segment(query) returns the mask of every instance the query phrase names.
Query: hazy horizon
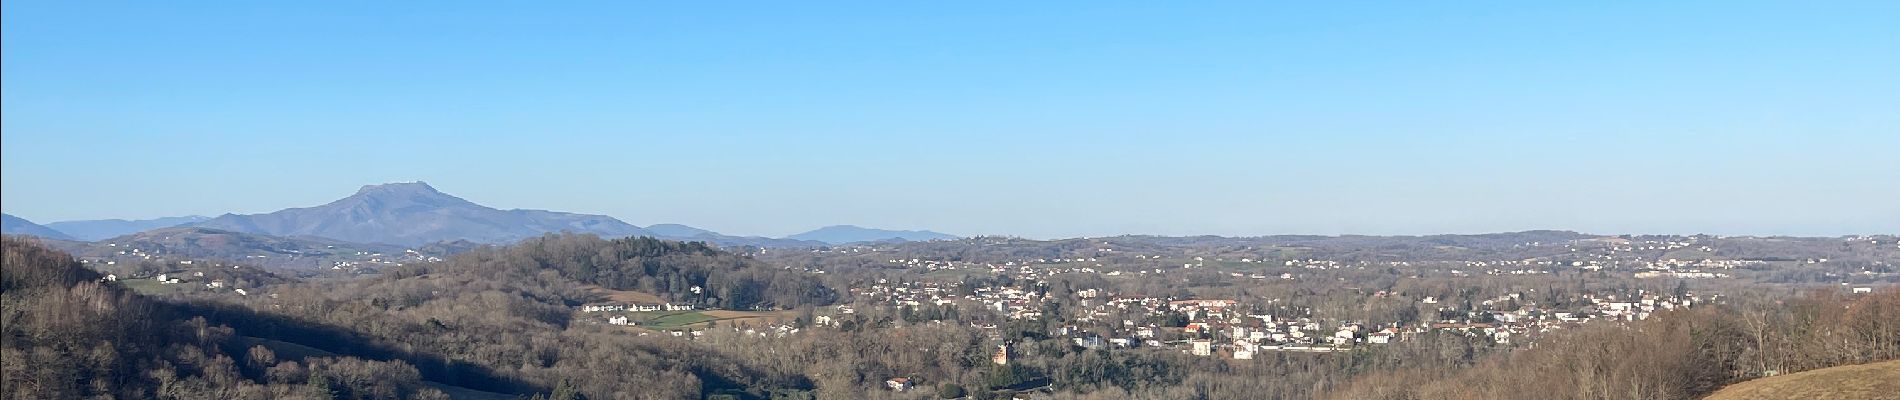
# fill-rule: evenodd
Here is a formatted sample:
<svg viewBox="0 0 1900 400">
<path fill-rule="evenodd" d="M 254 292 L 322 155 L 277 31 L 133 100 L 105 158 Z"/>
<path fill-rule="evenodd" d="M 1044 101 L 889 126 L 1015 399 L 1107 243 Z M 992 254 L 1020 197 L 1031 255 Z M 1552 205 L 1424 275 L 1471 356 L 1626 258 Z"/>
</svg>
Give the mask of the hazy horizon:
<svg viewBox="0 0 1900 400">
<path fill-rule="evenodd" d="M 482 205 L 608 215 L 636 225 L 680 223 L 732 235 L 781 236 L 830 225 L 1044 238 L 1121 235 L 1432 234 L 1556 229 L 1601 234 L 1843 235 L 1900 233 L 1900 171 L 1892 161 L 1900 141 L 1900 26 L 1887 21 L 1900 10 L 1893 2 L 1768 3 L 1548 4 L 1461 8 L 1439 4 L 1336 5 L 1224 3 L 1189 8 L 1134 4 L 758 4 L 735 10 L 708 4 L 583 4 L 462 7 L 458 4 L 117 4 L 9 2 L 0 5 L 0 141 L 0 196 L 5 212 L 37 222 L 262 213 L 328 203 L 369 184 L 417 180 Z"/>
<path fill-rule="evenodd" d="M 799 228 L 780 233 L 759 233 L 730 231 L 711 226 L 671 221 L 632 221 L 610 214 L 602 214 L 641 226 L 661 224 L 680 224 L 714 231 L 722 234 L 742 236 L 784 237 L 832 225 L 848 225 L 878 229 L 901 230 L 927 230 L 967 237 L 986 236 L 1008 236 L 1042 240 L 1090 237 L 1106 237 L 1130 235 L 1179 236 L 1196 236 L 1209 235 L 1235 237 L 1288 235 L 1313 235 L 1334 236 L 1357 235 L 1382 236 L 1419 236 L 1449 234 L 1457 235 L 1503 233 L 1543 230 L 1573 231 L 1586 234 L 1611 235 L 1634 234 L 1638 235 L 1653 234 L 1693 235 L 1700 234 L 1742 236 L 1812 236 L 1827 237 L 1895 233 L 1880 231 L 1802 234 L 1798 233 L 1717 232 L 1700 231 L 1688 232 L 1625 231 L 1621 232 L 1590 231 L 1557 227 L 1532 227 L 1517 229 L 1478 231 L 1433 231 L 1368 233 L 1364 232 L 1325 232 L 1209 233 L 1184 232 L 1176 233 L 1141 232 L 1124 232 L 1100 234 L 1057 236 L 1024 235 L 1005 232 L 989 232 L 975 233 L 951 232 L 930 227 L 888 226 L 843 222 Z M 59 220 L 42 220 L 8 210 L 4 211 L 9 214 L 21 217 L 40 224 L 82 220 L 144 220 L 160 218 L 193 216 L 216 217 L 226 213 L 167 215 L 163 216 L 87 218 Z M 317 206 L 346 196 L 351 193 L 345 193 L 316 203 L 286 206 L 273 209 L 250 212 L 233 212 L 237 214 L 255 214 L 272 212 L 284 209 Z M 393 181 L 373 183 L 368 185 L 419 181 Z M 435 188 L 451 196 L 457 193 L 437 187 Z M 544 209 L 529 207 L 496 207 L 503 209 L 523 208 L 528 209 Z M 458 195 L 463 198 L 484 205 L 482 201 Z M 549 210 L 566 212 L 593 213 L 568 210 Z"/>
</svg>

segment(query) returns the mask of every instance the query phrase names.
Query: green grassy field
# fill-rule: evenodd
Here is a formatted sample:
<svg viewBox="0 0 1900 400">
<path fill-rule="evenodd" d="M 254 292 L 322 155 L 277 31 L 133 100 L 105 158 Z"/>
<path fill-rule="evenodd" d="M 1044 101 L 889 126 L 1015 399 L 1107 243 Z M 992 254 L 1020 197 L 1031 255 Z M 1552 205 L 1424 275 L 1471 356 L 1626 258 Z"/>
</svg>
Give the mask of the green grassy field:
<svg viewBox="0 0 1900 400">
<path fill-rule="evenodd" d="M 246 342 L 246 347 L 262 345 L 281 357 L 286 358 L 331 357 L 337 356 L 327 351 L 294 343 L 254 337 L 244 336 L 238 339 Z"/>
<path fill-rule="evenodd" d="M 673 329 L 718 319 L 697 311 L 662 311 L 660 312 L 641 312 L 631 313 L 631 319 L 640 326 L 652 329 Z"/>
<path fill-rule="evenodd" d="M 763 327 L 788 321 L 795 317 L 795 313 L 790 311 L 751 311 L 714 310 L 710 311 L 678 311 L 636 312 L 627 314 L 636 325 L 628 328 L 647 330 L 701 329 L 715 323 L 721 326 Z"/>
</svg>

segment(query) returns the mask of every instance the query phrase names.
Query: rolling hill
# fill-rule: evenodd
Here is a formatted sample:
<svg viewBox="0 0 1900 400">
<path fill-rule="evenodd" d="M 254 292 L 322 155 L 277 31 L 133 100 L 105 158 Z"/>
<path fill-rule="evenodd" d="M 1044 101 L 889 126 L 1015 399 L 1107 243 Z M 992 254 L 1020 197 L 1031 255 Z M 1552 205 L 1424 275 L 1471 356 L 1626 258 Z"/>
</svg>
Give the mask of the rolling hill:
<svg viewBox="0 0 1900 400">
<path fill-rule="evenodd" d="M 400 246 L 356 243 L 315 237 L 282 237 L 197 227 L 173 227 L 152 230 L 102 240 L 98 242 L 59 246 L 81 258 L 120 261 L 155 260 L 228 260 L 271 268 L 304 269 L 335 266 L 337 262 L 350 262 L 367 268 L 407 261 L 420 261 L 419 255 L 410 255 Z"/>
<path fill-rule="evenodd" d="M 959 238 L 957 236 L 924 230 L 890 230 L 867 228 L 850 225 L 834 225 L 785 237 L 785 239 L 813 241 L 835 244 L 900 240 L 905 241 L 924 241 Z"/>
<path fill-rule="evenodd" d="M 1729 400 L 1818 399 L 1864 400 L 1881 399 L 1900 399 L 1900 360 L 1867 364 L 1842 366 L 1751 380 L 1728 386 L 1705 398 L 1707 400 Z"/>
<path fill-rule="evenodd" d="M 6 304 L 8 323 L 0 326 L 0 351 L 8 356 L 0 368 L 0 393 L 7 398 L 59 399 L 100 398 L 259 399 L 368 398 L 450 398 L 440 391 L 474 392 L 455 384 L 511 389 L 521 386 L 501 386 L 514 380 L 465 367 L 451 374 L 440 356 L 409 351 L 391 343 L 366 340 L 361 335 L 311 322 L 294 320 L 206 301 L 178 301 L 164 297 L 148 297 L 126 286 L 134 282 L 110 280 L 63 253 L 37 243 L 0 237 L 6 258 L 0 280 L 0 304 Z M 351 345 L 314 352 L 296 352 L 273 336 L 302 340 L 328 339 Z M 267 378 L 235 371 L 262 371 L 274 366 L 293 366 L 304 372 L 288 380 L 283 373 Z M 220 368 L 175 368 L 171 365 L 208 365 L 212 359 L 224 360 Z M 260 343 L 285 351 L 277 354 L 258 347 Z M 344 373 L 359 379 L 331 379 Z M 234 328 L 228 319 L 249 325 Z M 243 294 L 206 297 L 232 299 Z M 529 386 L 523 392 L 541 391 Z"/>
<path fill-rule="evenodd" d="M 27 235 L 50 239 L 65 240 L 74 240 L 74 238 L 64 233 L 9 214 L 0 214 L 0 233 L 15 235 Z"/>
<path fill-rule="evenodd" d="M 211 218 L 193 215 L 181 217 L 170 217 L 142 220 L 109 219 L 95 220 L 64 221 L 48 223 L 46 227 L 54 229 L 78 239 L 88 241 L 95 241 L 153 229 L 171 227 L 201 222 Z"/>
<path fill-rule="evenodd" d="M 704 242 L 723 247 L 797 248 L 826 246 L 828 243 L 818 241 L 783 238 L 772 238 L 760 236 L 737 236 L 723 234 L 713 231 L 680 224 L 656 224 L 644 228 L 657 238 L 680 241 L 693 241 Z"/>
<path fill-rule="evenodd" d="M 708 230 L 680 224 L 656 224 L 645 227 L 646 230 L 661 237 L 674 237 L 685 238 L 703 235 L 720 235 L 719 233 Z"/>
<path fill-rule="evenodd" d="M 758 236 L 735 236 L 711 233 L 685 237 L 669 236 L 658 236 L 662 239 L 691 242 L 692 241 L 704 242 L 723 247 L 740 247 L 745 246 L 767 248 L 801 248 L 826 246 L 828 243 L 816 241 L 762 237 Z"/>
</svg>

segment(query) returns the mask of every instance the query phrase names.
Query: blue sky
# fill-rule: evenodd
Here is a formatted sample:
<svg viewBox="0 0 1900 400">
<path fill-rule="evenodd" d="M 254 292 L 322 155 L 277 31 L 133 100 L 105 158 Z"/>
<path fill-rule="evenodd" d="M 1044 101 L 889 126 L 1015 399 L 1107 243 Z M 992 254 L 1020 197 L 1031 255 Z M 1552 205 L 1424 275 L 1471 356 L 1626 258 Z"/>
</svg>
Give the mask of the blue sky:
<svg viewBox="0 0 1900 400">
<path fill-rule="evenodd" d="M 1123 234 L 1417 234 L 1563 229 L 1600 233 L 1848 234 L 1900 233 L 1900 23 L 1900 2 L 1599 2 L 1531 5 L 1518 2 L 1199 3 L 1183 8 L 1152 2 L 668 2 L 664 4 L 491 2 L 67 2 L 18 0 L 3 2 L 0 68 L 0 191 L 6 212 L 37 221 L 257 212 L 322 204 L 370 183 L 417 180 L 488 206 L 608 214 L 636 224 L 684 223 L 732 234 L 782 235 L 831 224 L 1045 237 Z"/>
</svg>

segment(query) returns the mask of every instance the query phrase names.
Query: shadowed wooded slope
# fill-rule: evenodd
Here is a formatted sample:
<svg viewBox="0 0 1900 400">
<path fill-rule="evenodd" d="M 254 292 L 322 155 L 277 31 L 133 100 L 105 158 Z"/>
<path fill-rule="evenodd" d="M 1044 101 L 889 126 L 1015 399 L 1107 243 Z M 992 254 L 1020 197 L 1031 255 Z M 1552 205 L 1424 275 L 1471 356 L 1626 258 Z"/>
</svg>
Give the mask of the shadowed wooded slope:
<svg viewBox="0 0 1900 400">
<path fill-rule="evenodd" d="M 1646 320 L 1619 324 L 1590 325 L 1538 341 L 1532 348 L 1497 355 L 1463 369 L 1402 368 L 1364 375 L 1329 397 L 1338 399 L 1691 399 L 1713 393 L 1724 386 L 1768 375 L 1900 359 L 1900 290 L 1891 290 L 1854 296 L 1837 291 L 1818 291 L 1803 297 L 1769 304 L 1730 305 L 1660 313 Z"/>
<path fill-rule="evenodd" d="M 0 264 L 0 378 L 7 399 L 124 398 L 216 399 L 352 399 L 385 398 L 446 399 L 441 391 L 425 387 L 416 368 L 402 360 L 379 361 L 350 357 L 279 357 L 267 348 L 250 345 L 250 332 L 211 322 L 192 309 L 140 296 L 114 282 L 104 282 L 98 273 L 83 268 L 68 255 L 25 240 L 9 237 L 0 240 L 5 259 Z"/>
</svg>

